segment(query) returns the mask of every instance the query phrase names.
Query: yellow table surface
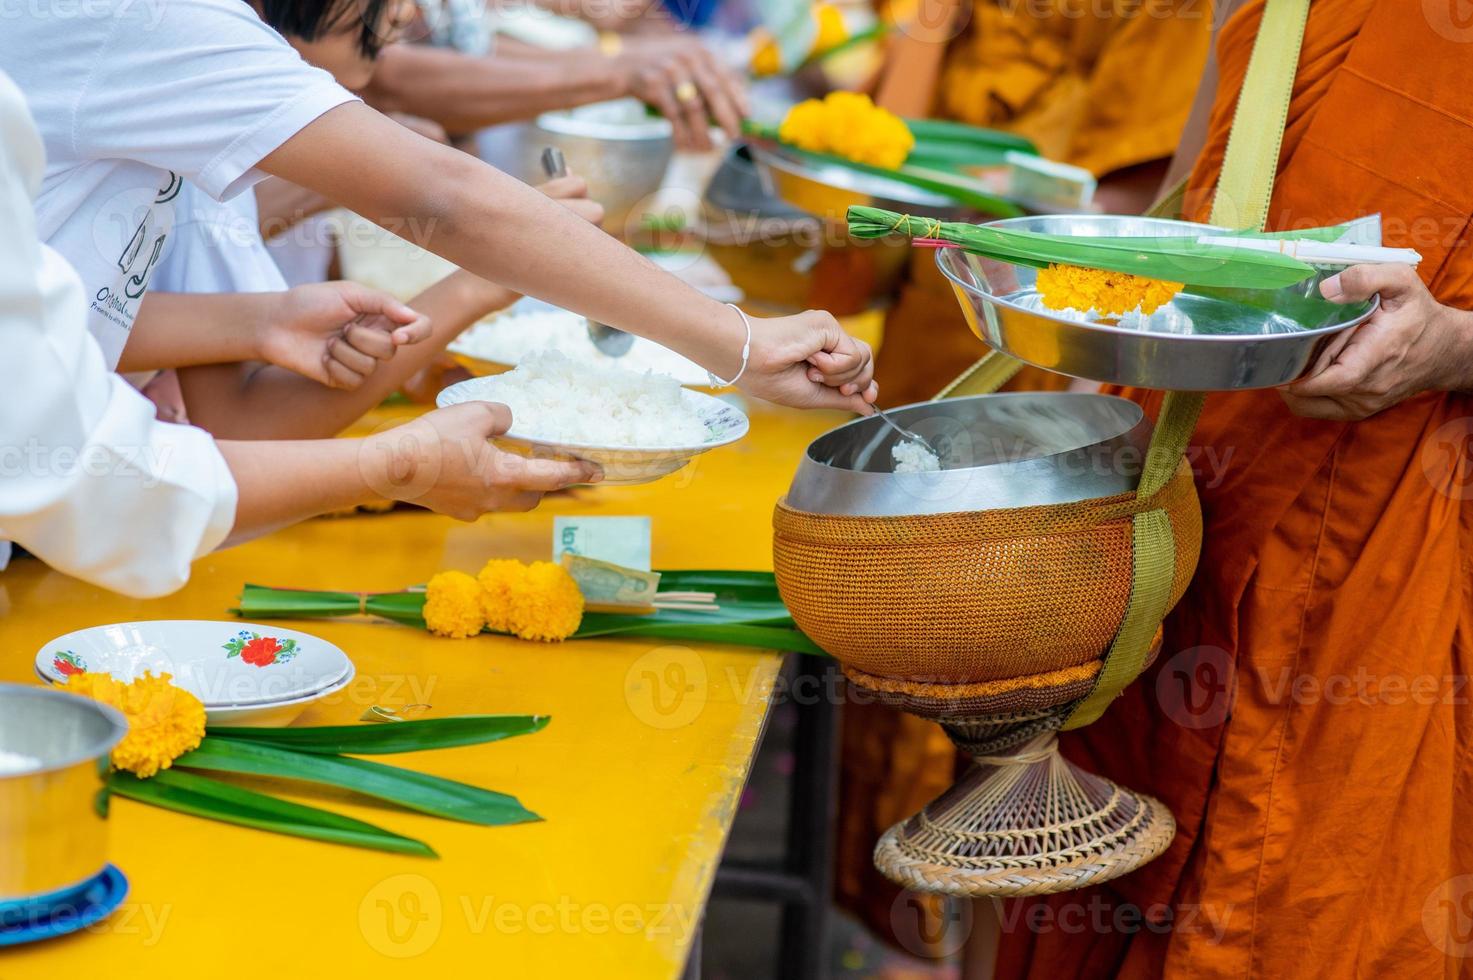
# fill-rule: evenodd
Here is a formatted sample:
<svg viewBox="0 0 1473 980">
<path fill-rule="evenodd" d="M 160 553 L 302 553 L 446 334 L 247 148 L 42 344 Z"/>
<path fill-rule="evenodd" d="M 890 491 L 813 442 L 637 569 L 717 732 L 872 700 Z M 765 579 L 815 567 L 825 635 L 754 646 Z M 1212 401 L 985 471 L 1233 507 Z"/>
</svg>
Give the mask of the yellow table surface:
<svg viewBox="0 0 1473 980">
<path fill-rule="evenodd" d="M 432 718 L 467 713 L 548 714 L 553 720 L 539 733 L 488 745 L 380 758 L 515 795 L 545 821 L 490 829 L 429 818 L 355 798 L 263 780 L 245 783 L 372 822 L 431 843 L 441 859 L 414 858 L 301 840 L 180 815 L 117 798 L 110 817 L 111 854 L 132 882 L 126 903 L 115 916 L 79 935 L 0 952 L 2 980 L 48 976 L 325 978 L 383 976 L 406 966 L 414 976 L 670 977 L 678 974 L 690 948 L 762 729 L 781 658 L 769 652 L 709 645 L 694 649 L 641 639 L 532 644 L 493 636 L 447 641 L 401 626 L 360 621 L 290 622 L 345 648 L 359 672 L 350 688 L 310 711 L 298 724 L 353 723 L 369 705 L 433 704 Z M 313 521 L 197 562 L 188 588 L 168 598 L 141 602 L 113 595 L 23 560 L 0 577 L 0 680 L 33 683 L 32 658 L 44 641 L 77 628 L 120 621 L 177 618 L 224 619 L 243 582 L 302 588 L 390 590 L 421 582 L 445 567 L 474 571 L 490 556 L 549 557 L 554 514 L 653 515 L 655 567 L 770 568 L 770 514 L 808 440 L 842 420 L 835 413 L 799 413 L 752 405 L 752 434 L 740 444 L 699 457 L 685 470 L 645 487 L 580 490 L 528 514 L 488 516 L 471 525 L 416 511 Z"/>
</svg>

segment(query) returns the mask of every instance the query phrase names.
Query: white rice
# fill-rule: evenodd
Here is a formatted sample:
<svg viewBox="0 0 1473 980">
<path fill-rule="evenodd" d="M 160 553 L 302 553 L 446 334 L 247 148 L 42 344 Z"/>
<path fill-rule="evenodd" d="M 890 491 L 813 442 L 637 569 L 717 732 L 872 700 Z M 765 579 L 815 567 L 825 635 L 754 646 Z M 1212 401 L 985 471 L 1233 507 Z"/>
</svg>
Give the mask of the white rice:
<svg viewBox="0 0 1473 980">
<path fill-rule="evenodd" d="M 43 764 L 41 760 L 27 755 L 0 750 L 0 776 L 21 774 L 42 768 Z"/>
<path fill-rule="evenodd" d="M 900 439 L 892 447 L 892 457 L 895 473 L 935 472 L 941 469 L 939 458 L 921 443 L 910 439 Z"/>
<path fill-rule="evenodd" d="M 487 396 L 508 404 L 513 414 L 512 432 L 519 437 L 549 442 L 604 447 L 653 448 L 695 446 L 708 442 L 710 435 L 698 412 L 684 398 L 679 383 L 668 376 L 586 364 L 554 350 L 527 356 L 515 369 L 494 379 L 494 385 L 488 385 Z"/>
<path fill-rule="evenodd" d="M 542 307 L 524 301 L 506 313 L 481 321 L 450 344 L 453 352 L 500 364 L 518 364 L 536 353 L 555 350 L 581 361 L 609 367 L 615 366 L 638 372 L 648 371 L 673 377 L 685 383 L 706 384 L 705 372 L 685 357 L 645 338 L 635 337 L 629 351 L 616 359 L 598 350 L 589 337 L 584 317 L 565 310 Z"/>
</svg>

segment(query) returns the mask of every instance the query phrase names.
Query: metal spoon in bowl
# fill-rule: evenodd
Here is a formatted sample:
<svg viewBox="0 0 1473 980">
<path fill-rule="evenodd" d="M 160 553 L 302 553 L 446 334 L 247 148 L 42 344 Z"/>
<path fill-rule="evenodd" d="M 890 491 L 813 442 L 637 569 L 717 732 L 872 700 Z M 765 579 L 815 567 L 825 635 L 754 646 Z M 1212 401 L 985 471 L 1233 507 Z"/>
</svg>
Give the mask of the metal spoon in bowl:
<svg viewBox="0 0 1473 980">
<path fill-rule="evenodd" d="M 876 405 L 871 405 L 873 411 L 904 440 L 917 444 L 933 457 L 940 459 L 941 455 L 929 441 L 917 433 L 902 426 Z"/>
<path fill-rule="evenodd" d="M 633 347 L 634 335 L 629 333 L 589 319 L 585 319 L 587 332 L 590 340 L 599 351 L 612 358 L 620 358 Z M 560 149 L 554 146 L 546 146 L 542 153 L 540 162 L 549 180 L 567 176 L 568 171 L 564 155 Z"/>
</svg>

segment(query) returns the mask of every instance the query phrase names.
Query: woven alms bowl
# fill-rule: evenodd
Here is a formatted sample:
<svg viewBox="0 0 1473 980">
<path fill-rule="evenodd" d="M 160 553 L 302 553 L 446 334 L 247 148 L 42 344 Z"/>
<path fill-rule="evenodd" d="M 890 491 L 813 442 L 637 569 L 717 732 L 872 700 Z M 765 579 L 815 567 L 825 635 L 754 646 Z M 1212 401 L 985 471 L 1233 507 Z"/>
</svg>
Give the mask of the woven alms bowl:
<svg viewBox="0 0 1473 980">
<path fill-rule="evenodd" d="M 1201 538 L 1201 515 L 1190 468 L 1183 462 L 1173 479 L 1151 497 L 1139 499 L 1132 493 L 1071 503 L 959 513 L 876 517 L 837 516 L 800 512 L 780 501 L 774 516 L 774 561 L 778 587 L 798 626 L 851 673 L 943 684 L 970 684 L 1013 679 L 1084 667 L 1103 656 L 1118 631 L 1130 596 L 1133 561 L 1132 517 L 1138 512 L 1160 508 L 1168 513 L 1174 534 L 1174 568 L 1169 605 L 1179 600 L 1195 569 Z"/>
</svg>

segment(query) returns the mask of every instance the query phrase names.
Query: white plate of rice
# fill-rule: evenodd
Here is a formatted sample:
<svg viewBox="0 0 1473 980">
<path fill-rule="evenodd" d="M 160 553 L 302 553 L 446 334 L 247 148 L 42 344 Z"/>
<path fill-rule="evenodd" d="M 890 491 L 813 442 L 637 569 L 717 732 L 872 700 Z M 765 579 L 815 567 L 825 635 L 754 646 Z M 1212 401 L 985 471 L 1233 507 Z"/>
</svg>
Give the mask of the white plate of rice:
<svg viewBox="0 0 1473 980">
<path fill-rule="evenodd" d="M 677 380 L 665 375 L 585 363 L 554 350 L 526 356 L 514 370 L 498 375 L 467 380 L 444 389 L 436 399 L 440 408 L 475 400 L 507 403 L 513 414 L 512 428 L 498 440 L 524 449 L 539 458 L 574 458 L 592 461 L 604 468 L 604 485 L 632 485 L 650 482 L 682 468 L 692 457 L 743 438 L 750 428 L 743 411 L 720 398 L 682 388 Z"/>
</svg>

